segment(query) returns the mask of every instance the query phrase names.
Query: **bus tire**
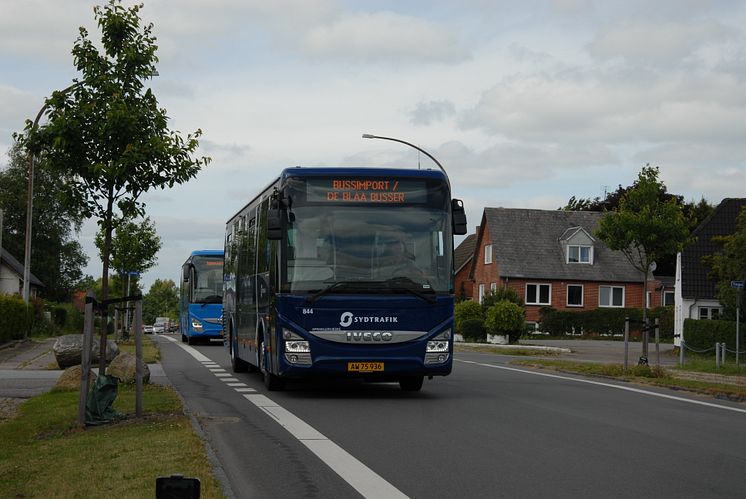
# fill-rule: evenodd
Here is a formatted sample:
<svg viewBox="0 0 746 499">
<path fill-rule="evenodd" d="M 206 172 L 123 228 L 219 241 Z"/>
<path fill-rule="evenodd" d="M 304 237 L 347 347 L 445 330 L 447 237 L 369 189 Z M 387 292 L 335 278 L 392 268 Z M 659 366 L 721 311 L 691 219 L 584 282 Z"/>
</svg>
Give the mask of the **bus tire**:
<svg viewBox="0 0 746 499">
<path fill-rule="evenodd" d="M 187 342 L 187 338 L 186 334 L 182 333 L 181 336 L 181 340 L 184 344 L 185 343 Z"/>
<path fill-rule="evenodd" d="M 249 365 L 246 361 L 241 359 L 237 356 L 236 349 L 237 346 L 235 342 L 232 334 L 230 334 L 229 341 L 229 348 L 231 363 L 232 370 L 237 373 L 242 372 L 247 372 L 249 369 Z"/>
<path fill-rule="evenodd" d="M 285 380 L 280 377 L 269 372 L 266 365 L 266 350 L 264 341 L 262 337 L 259 347 L 259 353 L 260 357 L 259 361 L 260 365 L 260 371 L 262 375 L 265 386 L 269 391 L 279 391 L 284 390 Z"/>
<path fill-rule="evenodd" d="M 404 391 L 420 391 L 422 387 L 424 379 L 424 376 L 411 376 L 409 377 L 404 377 L 399 379 L 400 388 Z"/>
</svg>

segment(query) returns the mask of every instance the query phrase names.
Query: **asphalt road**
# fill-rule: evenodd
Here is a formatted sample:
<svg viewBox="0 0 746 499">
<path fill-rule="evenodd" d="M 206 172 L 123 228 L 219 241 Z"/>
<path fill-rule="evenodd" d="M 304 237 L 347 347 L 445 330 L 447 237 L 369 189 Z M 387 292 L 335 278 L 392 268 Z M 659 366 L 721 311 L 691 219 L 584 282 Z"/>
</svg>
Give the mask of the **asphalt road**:
<svg viewBox="0 0 746 499">
<path fill-rule="evenodd" d="M 457 353 L 453 375 L 426 382 L 421 393 L 404 393 L 394 384 L 331 383 L 292 383 L 285 392 L 266 392 L 257 374 L 231 374 L 226 350 L 218 345 L 191 347 L 160 337 L 163 369 L 201 423 L 235 497 L 360 497 L 393 497 L 398 494 L 417 497 L 743 497 L 746 441 L 746 405 L 666 390 L 509 367 L 507 358 L 487 354 Z"/>
</svg>

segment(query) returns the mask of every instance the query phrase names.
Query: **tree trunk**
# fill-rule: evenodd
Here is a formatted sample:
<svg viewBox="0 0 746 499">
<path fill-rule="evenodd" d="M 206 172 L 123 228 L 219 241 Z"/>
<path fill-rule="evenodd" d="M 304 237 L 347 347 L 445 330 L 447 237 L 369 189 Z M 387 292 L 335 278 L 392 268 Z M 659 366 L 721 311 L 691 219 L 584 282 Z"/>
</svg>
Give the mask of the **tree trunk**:
<svg viewBox="0 0 746 499">
<path fill-rule="evenodd" d="M 649 332 L 647 328 L 648 327 L 647 314 L 647 300 L 648 280 L 648 276 L 649 272 L 647 270 L 644 274 L 643 289 L 642 316 L 643 327 L 642 342 L 642 356 L 645 360 L 645 364 L 647 364 L 648 354 Z M 649 269 L 649 265 L 647 268 Z"/>
<path fill-rule="evenodd" d="M 105 235 L 102 256 L 103 269 L 102 272 L 102 278 L 101 301 L 104 302 L 108 299 L 109 256 L 111 251 L 112 235 L 113 199 L 113 187 L 110 187 L 106 215 L 104 219 L 104 231 Z M 106 356 L 108 321 L 108 307 L 101 307 L 101 331 L 100 352 L 99 375 L 105 374 L 106 366 Z"/>
</svg>

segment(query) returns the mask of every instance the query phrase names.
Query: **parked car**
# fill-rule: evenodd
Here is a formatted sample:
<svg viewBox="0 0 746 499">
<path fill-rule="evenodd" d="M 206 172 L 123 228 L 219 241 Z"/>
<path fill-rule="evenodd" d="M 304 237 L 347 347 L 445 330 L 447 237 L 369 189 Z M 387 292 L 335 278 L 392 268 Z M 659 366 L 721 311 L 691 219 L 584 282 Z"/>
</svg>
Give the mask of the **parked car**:
<svg viewBox="0 0 746 499">
<path fill-rule="evenodd" d="M 157 317 L 153 325 L 153 333 L 164 333 L 169 331 L 171 320 L 167 317 Z"/>
<path fill-rule="evenodd" d="M 151 325 L 143 325 L 143 333 L 146 334 L 152 334 L 153 332 L 153 326 Z"/>
</svg>

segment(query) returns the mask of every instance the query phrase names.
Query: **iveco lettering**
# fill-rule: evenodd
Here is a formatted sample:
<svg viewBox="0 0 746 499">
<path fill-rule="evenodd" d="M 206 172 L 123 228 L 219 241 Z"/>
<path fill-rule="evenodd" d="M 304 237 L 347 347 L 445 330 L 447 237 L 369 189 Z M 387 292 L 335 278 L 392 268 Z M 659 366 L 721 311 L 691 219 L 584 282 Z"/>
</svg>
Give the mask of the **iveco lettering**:
<svg viewBox="0 0 746 499">
<path fill-rule="evenodd" d="M 448 178 L 442 169 L 326 168 L 294 167 L 285 170 L 227 221 L 224 244 L 224 323 L 233 371 L 244 371 L 256 366 L 269 390 L 282 389 L 288 379 L 318 377 L 357 377 L 371 381 L 398 382 L 403 390 L 420 390 L 424 379 L 448 375 L 452 370 L 454 301 L 452 256 L 454 235 L 467 232 L 463 204 L 452 198 Z"/>
</svg>

